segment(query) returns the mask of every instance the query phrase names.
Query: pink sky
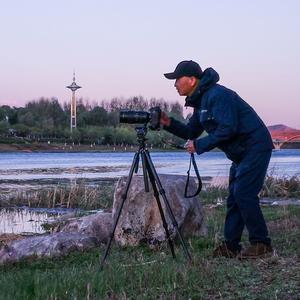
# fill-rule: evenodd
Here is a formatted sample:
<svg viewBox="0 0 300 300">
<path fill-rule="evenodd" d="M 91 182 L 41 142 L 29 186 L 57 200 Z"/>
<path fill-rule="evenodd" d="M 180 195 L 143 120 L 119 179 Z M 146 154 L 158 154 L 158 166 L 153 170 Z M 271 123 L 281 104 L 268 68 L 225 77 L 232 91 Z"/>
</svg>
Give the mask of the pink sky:
<svg viewBox="0 0 300 300">
<path fill-rule="evenodd" d="M 99 102 L 104 99 L 141 95 L 147 98 L 154 97 L 172 101 L 185 101 L 176 94 L 172 81 L 164 79 L 163 73 L 172 71 L 178 62 L 185 59 L 192 59 L 199 62 L 202 68 L 213 67 L 219 72 L 221 78 L 220 83 L 238 92 L 260 115 L 267 125 L 282 123 L 300 129 L 299 113 L 300 109 L 299 101 L 300 89 L 300 62 L 299 58 L 300 48 L 300 1 L 294 1 L 226 1 L 163 1 L 112 1 L 60 1 L 56 0 L 46 3 L 35 0 L 22 1 L 10 0 L 1 5 L 0 16 L 0 30 L 1 42 L 0 61 L 1 65 L 0 80 L 0 105 L 22 106 L 28 101 L 42 97 L 57 97 L 61 103 L 70 100 L 70 91 L 64 87 L 71 83 L 73 70 L 76 70 L 77 83 L 83 87 L 76 93 L 79 97 Z"/>
</svg>

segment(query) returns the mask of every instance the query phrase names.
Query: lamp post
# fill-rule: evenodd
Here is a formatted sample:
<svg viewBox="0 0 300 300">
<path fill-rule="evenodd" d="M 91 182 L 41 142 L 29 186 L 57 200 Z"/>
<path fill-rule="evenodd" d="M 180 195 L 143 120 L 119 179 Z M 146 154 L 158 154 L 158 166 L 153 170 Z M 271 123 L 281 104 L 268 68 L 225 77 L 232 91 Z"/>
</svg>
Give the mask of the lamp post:
<svg viewBox="0 0 300 300">
<path fill-rule="evenodd" d="M 73 72 L 73 80 L 72 84 L 66 87 L 72 91 L 71 108 L 71 112 L 70 127 L 71 133 L 74 127 L 75 129 L 77 124 L 76 115 L 76 102 L 75 93 L 77 89 L 81 88 L 81 86 L 78 86 L 75 81 L 75 72 Z"/>
</svg>

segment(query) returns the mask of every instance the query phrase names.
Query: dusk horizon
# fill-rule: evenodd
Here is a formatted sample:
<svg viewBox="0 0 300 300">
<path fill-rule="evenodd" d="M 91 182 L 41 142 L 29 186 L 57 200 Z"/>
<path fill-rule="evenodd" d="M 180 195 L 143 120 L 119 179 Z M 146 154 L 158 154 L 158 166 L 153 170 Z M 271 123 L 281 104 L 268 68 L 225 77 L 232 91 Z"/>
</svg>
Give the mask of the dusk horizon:
<svg viewBox="0 0 300 300">
<path fill-rule="evenodd" d="M 2 42 L 0 84 L 0 105 L 21 107 L 30 101 L 46 98 L 57 98 L 60 104 L 71 101 L 71 92 L 65 87 L 71 83 L 75 71 L 77 84 L 83 87 L 76 94 L 77 98 L 100 104 L 104 100 L 109 101 L 113 98 L 128 98 L 142 95 L 145 99 L 162 98 L 169 102 L 178 102 L 184 106 L 184 98 L 178 95 L 174 86 L 174 81 L 165 79 L 163 74 L 174 70 L 178 62 L 191 59 L 198 62 L 203 70 L 210 67 L 214 68 L 220 75 L 219 83 L 235 91 L 254 108 L 267 126 L 281 124 L 300 130 L 299 112 L 299 101 L 300 87 L 297 81 L 300 76 L 300 44 L 296 37 L 300 35 L 300 2 L 291 0 L 283 4 L 279 1 L 266 1 L 262 3 L 256 0 L 249 3 L 237 3 L 233 1 L 225 1 L 221 3 L 205 3 L 201 1 L 171 1 L 144 3 L 137 1 L 108 3 L 91 0 L 82 5 L 80 1 L 53 1 L 47 5 L 36 0 L 30 0 L 23 3 L 14 0 L 1 5 L 0 17 Z"/>
</svg>

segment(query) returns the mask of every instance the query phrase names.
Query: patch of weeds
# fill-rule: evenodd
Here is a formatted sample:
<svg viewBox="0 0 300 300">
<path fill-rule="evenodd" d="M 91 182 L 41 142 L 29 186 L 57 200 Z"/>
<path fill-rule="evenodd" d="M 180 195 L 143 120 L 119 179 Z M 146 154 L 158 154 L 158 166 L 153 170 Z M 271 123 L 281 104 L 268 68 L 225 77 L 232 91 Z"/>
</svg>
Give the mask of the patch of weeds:
<svg viewBox="0 0 300 300">
<path fill-rule="evenodd" d="M 40 207 L 55 208 L 59 207 L 66 208 L 99 209 L 104 209 L 112 207 L 113 201 L 113 197 L 115 186 L 115 182 L 104 182 L 96 186 L 85 185 L 84 183 L 71 185 L 61 185 L 59 184 L 53 187 L 49 187 L 31 191 L 18 191 L 9 195 L 9 198 L 4 201 L 0 201 L 2 206 L 11 206 L 13 205 L 20 206 L 24 205 L 30 207 Z"/>
<path fill-rule="evenodd" d="M 208 186 L 208 187 L 202 190 L 200 194 L 201 201 L 204 205 L 207 204 L 216 204 L 223 203 L 223 202 L 226 198 L 228 195 L 228 189 L 224 187 L 210 186 Z"/>
<path fill-rule="evenodd" d="M 276 198 L 299 198 L 300 196 L 300 179 L 299 175 L 297 175 L 290 177 L 285 176 L 281 177 L 277 177 L 268 175 L 265 180 L 263 188 L 261 192 L 261 197 Z"/>
</svg>

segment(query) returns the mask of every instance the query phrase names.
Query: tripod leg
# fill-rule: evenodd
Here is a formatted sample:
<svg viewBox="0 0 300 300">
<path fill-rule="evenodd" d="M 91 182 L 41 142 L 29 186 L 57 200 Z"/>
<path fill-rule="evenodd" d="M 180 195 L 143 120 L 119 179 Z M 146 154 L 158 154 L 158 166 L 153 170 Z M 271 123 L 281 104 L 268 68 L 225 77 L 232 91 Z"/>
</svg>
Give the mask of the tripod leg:
<svg viewBox="0 0 300 300">
<path fill-rule="evenodd" d="M 159 197 L 159 193 L 156 185 L 154 177 L 150 169 L 148 164 L 146 164 L 147 170 L 149 173 L 149 177 L 153 190 L 154 194 L 159 210 L 165 231 L 169 246 L 170 247 L 173 258 L 175 258 L 176 257 L 173 243 L 170 237 L 170 234 L 168 229 L 168 225 L 166 221 L 165 217 L 161 204 Z M 144 154 L 143 152 L 142 155 Z"/>
<path fill-rule="evenodd" d="M 149 168 L 149 178 L 151 173 L 151 176 L 153 176 L 158 187 L 160 193 L 163 199 L 168 212 L 170 217 L 172 221 L 172 223 L 178 235 L 183 248 L 186 256 L 190 260 L 192 260 L 191 254 L 190 254 L 182 236 L 178 227 L 178 224 L 176 220 L 168 200 L 165 194 L 165 190 L 163 188 L 157 173 L 153 164 L 151 160 L 151 158 L 148 151 L 146 150 L 143 152 L 145 153 L 145 157 L 147 161 L 147 164 Z"/>
<path fill-rule="evenodd" d="M 147 173 L 147 168 L 145 155 L 143 151 L 142 150 L 141 155 L 142 160 L 143 174 L 144 182 L 145 192 L 149 192 L 149 187 Z"/>
<path fill-rule="evenodd" d="M 100 267 L 102 269 L 110 248 L 114 235 L 118 221 L 120 217 L 123 206 L 127 197 L 128 192 L 129 188 L 132 178 L 133 174 L 136 169 L 137 164 L 138 166 L 139 156 L 140 152 L 136 152 L 136 153 L 133 160 L 127 181 L 125 190 L 123 194 L 122 195 L 122 201 L 119 207 L 117 212 L 115 221 L 113 227 L 110 237 L 109 241 L 108 241 L 105 252 L 101 260 Z"/>
</svg>

